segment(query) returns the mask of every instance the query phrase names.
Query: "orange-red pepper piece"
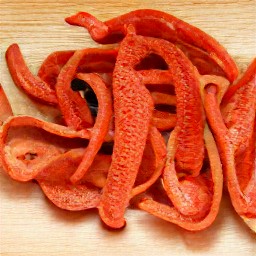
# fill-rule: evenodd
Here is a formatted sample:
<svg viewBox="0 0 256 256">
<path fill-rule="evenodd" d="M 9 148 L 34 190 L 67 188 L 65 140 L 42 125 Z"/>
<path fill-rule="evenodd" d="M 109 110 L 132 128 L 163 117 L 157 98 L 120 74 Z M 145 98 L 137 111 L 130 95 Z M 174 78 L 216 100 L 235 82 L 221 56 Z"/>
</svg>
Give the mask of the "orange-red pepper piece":
<svg viewBox="0 0 256 256">
<path fill-rule="evenodd" d="M 199 83 L 195 75 L 194 70 L 190 63 L 180 50 L 170 43 L 160 39 L 148 38 L 135 35 L 131 33 L 121 43 L 113 76 L 114 111 L 115 113 L 115 143 L 114 147 L 113 158 L 106 185 L 103 190 L 103 194 L 101 202 L 99 206 L 99 212 L 102 219 L 106 224 L 114 228 L 121 228 L 125 223 L 123 216 L 129 201 L 131 190 L 137 174 L 145 145 L 149 122 L 152 116 L 152 100 L 148 91 L 144 88 L 141 73 L 134 70 L 134 66 L 149 54 L 153 52 L 163 57 L 170 67 L 169 71 L 175 84 L 177 100 L 177 108 L 183 113 L 177 116 L 177 122 L 179 125 L 179 149 L 182 153 L 182 145 L 184 137 L 194 141 L 188 144 L 189 150 L 180 154 L 180 161 L 185 162 L 190 170 L 199 171 L 202 165 L 203 153 L 203 128 L 202 109 L 199 90 L 193 89 L 199 87 Z M 195 121 L 197 125 L 196 128 L 192 123 L 184 122 L 183 117 L 191 114 L 191 119 Z M 185 108 L 184 98 L 189 99 L 193 109 L 189 108 Z M 192 124 L 192 128 L 187 134 L 187 128 Z M 193 155 L 192 162 L 189 154 Z M 137 159 L 135 163 L 133 159 Z"/>
<path fill-rule="evenodd" d="M 13 112 L 10 104 L 7 97 L 1 84 L 0 85 L 0 127 L 8 118 L 9 117 L 13 115 Z"/>
<path fill-rule="evenodd" d="M 176 43 L 182 44 L 183 42 L 186 44 L 192 45 L 206 52 L 213 61 L 222 68 L 228 78 L 232 83 L 237 77 L 238 73 L 238 69 L 235 63 L 223 46 L 222 46 L 212 37 L 196 27 L 189 24 L 169 14 L 160 11 L 148 9 L 142 9 L 140 10 L 136 10 L 104 22 L 99 21 L 97 18 L 86 12 L 80 12 L 72 16 L 65 19 L 69 24 L 81 26 L 85 27 L 96 42 L 103 43 L 115 43 L 121 40 L 126 34 L 126 28 L 129 24 L 133 25 L 137 34 L 140 35 L 161 38 Z"/>
<path fill-rule="evenodd" d="M 77 68 L 77 72 L 83 72 L 88 73 L 92 72 L 103 73 L 108 73 L 113 72 L 115 61 L 116 61 L 117 51 L 116 49 L 95 49 L 95 51 L 89 51 L 88 54 L 85 54 Z M 57 81 L 57 78 L 60 72 L 63 67 L 74 53 L 74 50 L 67 51 L 59 51 L 51 53 L 44 61 L 39 69 L 38 74 L 39 77 L 54 88 Z"/>
<path fill-rule="evenodd" d="M 230 99 L 223 116 L 220 111 L 219 105 L 216 99 L 217 88 L 213 85 L 206 87 L 205 92 L 205 108 L 209 122 L 215 136 L 219 149 L 223 165 L 227 185 L 232 202 L 233 205 L 238 214 L 243 217 L 256 218 L 256 193 L 255 170 L 255 123 L 256 85 L 255 74 L 248 80 L 242 77 L 242 82 L 235 93 Z M 244 74 L 247 76 L 248 72 Z M 229 103 L 231 107 L 229 109 Z M 241 162 L 241 158 L 244 165 Z"/>
<path fill-rule="evenodd" d="M 77 169 L 72 176 L 71 179 L 72 182 L 75 183 L 82 179 L 85 174 L 91 165 L 101 146 L 109 130 L 110 126 L 111 119 L 113 114 L 112 111 L 112 98 L 110 90 L 106 86 L 102 79 L 96 74 L 83 74 L 79 73 L 76 77 L 88 83 L 91 87 L 95 93 L 98 101 L 98 111 L 95 123 L 91 130 L 90 129 L 91 137 L 88 147 L 86 148 L 84 156 L 81 163 Z"/>
<path fill-rule="evenodd" d="M 213 137 L 208 127 L 206 125 L 204 134 L 205 144 L 208 153 L 210 169 L 211 173 L 207 172 L 204 178 L 209 185 L 208 186 L 209 191 L 212 195 L 211 200 L 207 203 L 211 204 L 201 214 L 192 216 L 183 214 L 177 209 L 167 201 L 163 202 L 157 202 L 150 194 L 143 198 L 138 203 L 139 208 L 169 222 L 176 224 L 185 229 L 193 231 L 197 231 L 205 229 L 211 225 L 215 219 L 218 213 L 221 199 L 222 197 L 222 191 L 223 181 L 221 164 L 218 152 L 218 150 Z M 198 196 L 198 200 L 205 200 L 199 196 Z M 173 138 L 175 141 L 175 131 L 173 134 Z M 158 194 L 157 190 L 154 194 Z M 197 193 L 199 191 L 193 191 Z"/>
<path fill-rule="evenodd" d="M 72 211 L 84 210 L 97 207 L 99 203 L 101 195 L 101 188 L 97 187 L 88 181 L 87 181 L 86 177 L 78 184 L 75 185 L 70 182 L 70 177 L 71 177 L 81 161 L 84 154 L 84 149 L 73 149 L 59 156 L 58 158 L 54 159 L 43 168 L 38 174 L 35 178 L 38 182 L 46 196 L 57 206 L 60 208 Z M 96 174 L 102 171 L 102 165 L 98 164 L 106 159 L 100 156 L 96 156 L 95 160 L 90 169 L 90 171 Z M 106 171 L 108 167 L 106 164 Z"/>
<path fill-rule="evenodd" d="M 31 97 L 44 103 L 52 105 L 57 105 L 57 100 L 55 92 L 51 87 L 40 78 L 38 76 L 34 76 L 30 71 L 27 66 L 20 51 L 18 44 L 13 44 L 6 50 L 6 59 L 9 70 L 13 80 L 17 87 L 21 88 L 23 90 Z"/>
</svg>

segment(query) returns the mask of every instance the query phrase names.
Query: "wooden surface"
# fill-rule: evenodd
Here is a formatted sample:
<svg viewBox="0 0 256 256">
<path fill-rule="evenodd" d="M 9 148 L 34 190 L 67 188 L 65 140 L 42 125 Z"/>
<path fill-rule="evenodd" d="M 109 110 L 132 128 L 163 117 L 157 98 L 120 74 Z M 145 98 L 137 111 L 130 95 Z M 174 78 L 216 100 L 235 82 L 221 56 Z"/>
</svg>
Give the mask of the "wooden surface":
<svg viewBox="0 0 256 256">
<path fill-rule="evenodd" d="M 222 202 L 220 212 L 214 224 L 207 230 L 197 233 L 191 233 L 137 210 L 128 210 L 126 214 L 127 225 L 124 230 L 114 233 L 103 228 L 96 211 L 80 212 L 73 213 L 58 209 L 46 199 L 37 185 L 31 182 L 22 184 L 12 180 L 1 171 L 0 176 L 0 249 L 1 255 L 74 255 L 78 254 L 83 255 L 189 255 L 239 255 L 248 256 L 256 253 L 256 238 L 234 212 L 226 194 Z M 163 10 L 197 26 L 213 36 L 228 49 L 229 53 L 234 57 L 242 71 L 256 54 L 256 37 L 255 24 L 256 2 L 247 0 L 233 1 L 229 0 L 181 1 L 176 0 L 168 1 L 160 0 L 154 1 L 128 0 L 77 0 L 73 1 L 45 0 L 30 1 L 22 0 L 0 0 L 0 15 L 1 29 L 0 33 L 1 55 L 1 74 L 0 81 L 3 85 L 13 107 L 15 114 L 29 114 L 42 118 L 46 118 L 47 108 L 37 107 L 16 89 L 10 77 L 5 63 L 4 56 L 7 47 L 14 42 L 18 43 L 31 70 L 35 73 L 41 62 L 50 52 L 63 49 L 76 49 L 95 45 L 84 29 L 65 24 L 64 18 L 79 11 L 87 11 L 104 20 L 135 9 L 148 8 Z"/>
</svg>

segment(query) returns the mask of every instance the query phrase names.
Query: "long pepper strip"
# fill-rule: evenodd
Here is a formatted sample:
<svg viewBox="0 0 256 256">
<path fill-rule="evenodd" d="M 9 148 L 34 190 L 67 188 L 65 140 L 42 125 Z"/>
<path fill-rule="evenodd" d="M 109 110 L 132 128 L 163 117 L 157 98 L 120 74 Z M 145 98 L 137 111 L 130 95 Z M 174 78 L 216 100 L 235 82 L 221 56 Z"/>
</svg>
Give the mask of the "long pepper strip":
<svg viewBox="0 0 256 256">
<path fill-rule="evenodd" d="M 212 198 L 210 203 L 211 205 L 209 210 L 205 216 L 194 216 L 194 217 L 182 215 L 177 209 L 171 206 L 158 202 L 154 200 L 149 196 L 143 199 L 138 203 L 138 207 L 143 210 L 148 212 L 153 215 L 172 223 L 176 224 L 185 229 L 192 231 L 197 231 L 202 230 L 208 227 L 212 224 L 216 217 L 218 213 L 221 199 L 222 195 L 222 190 L 223 182 L 222 169 L 217 147 L 214 140 L 212 135 L 208 127 L 206 125 L 204 135 L 205 143 L 208 154 L 210 165 L 211 174 L 209 179 L 213 186 L 212 190 L 213 192 Z"/>
<path fill-rule="evenodd" d="M 130 200 L 132 188 L 134 184 L 139 168 L 141 162 L 146 141 L 153 109 L 153 102 L 149 92 L 142 83 L 138 75 L 133 68 L 137 61 L 137 57 L 141 54 L 139 49 L 135 47 L 130 47 L 131 43 L 135 46 L 137 44 L 132 37 L 128 36 L 121 43 L 113 76 L 113 92 L 114 102 L 115 124 L 115 141 L 111 166 L 108 175 L 106 184 L 103 189 L 103 193 L 99 207 L 99 213 L 103 221 L 109 226 L 113 228 L 120 228 L 125 225 L 124 214 L 126 208 Z"/>
<path fill-rule="evenodd" d="M 80 62 L 84 55 L 91 51 L 96 51 L 93 49 L 88 49 L 84 50 L 80 50 L 76 51 L 72 57 L 68 61 L 62 69 L 58 77 L 56 87 L 56 93 L 60 109 L 68 126 L 69 126 L 76 130 L 87 128 L 92 126 L 94 121 L 91 114 L 90 110 L 85 100 L 81 96 L 78 92 L 73 91 L 71 88 L 71 82 L 75 75 Z"/>
<path fill-rule="evenodd" d="M 167 155 L 166 149 L 165 142 L 161 134 L 157 129 L 156 127 L 152 126 L 151 127 L 149 133 L 149 138 L 150 142 L 154 155 L 154 161 L 153 165 L 150 158 L 149 162 L 154 166 L 150 166 L 149 169 L 153 169 L 153 173 L 149 170 L 145 170 L 146 172 L 150 172 L 150 176 L 145 182 L 141 182 L 139 185 L 135 186 L 132 190 L 132 198 L 136 195 L 146 191 L 153 183 L 155 183 L 162 173 L 164 166 L 166 158 L 166 153 Z M 140 171 L 139 171 L 136 181 L 139 179 L 139 175 L 148 176 L 145 172 L 141 174 Z M 143 159 L 141 163 L 143 166 Z"/>
<path fill-rule="evenodd" d="M 63 153 L 68 149 L 74 147 L 81 147 L 85 145 L 85 141 L 78 138 L 88 138 L 91 136 L 84 131 L 77 132 L 67 127 L 46 122 L 27 116 L 16 116 L 18 117 L 13 117 L 8 120 L 3 125 L 0 139 L 2 162 L 5 171 L 14 179 L 20 181 L 27 181 L 34 178 L 36 175 L 53 157 Z"/>
<path fill-rule="evenodd" d="M 35 178 L 38 182 L 46 196 L 57 206 L 63 209 L 73 211 L 77 211 L 84 210 L 92 208 L 96 208 L 99 203 L 101 194 L 101 189 L 93 185 L 86 180 L 86 176 L 80 183 L 75 185 L 70 182 L 70 177 L 71 177 L 81 161 L 84 154 L 84 149 L 72 149 L 53 160 L 44 167 L 38 174 Z M 95 164 L 91 165 L 91 171 L 95 173 L 102 170 L 97 168 L 99 166 L 98 162 L 102 162 L 105 158 L 102 159 L 99 155 L 95 159 Z"/>
<path fill-rule="evenodd" d="M 243 85 L 248 83 L 254 79 L 256 79 L 256 59 L 255 57 L 248 67 L 243 75 L 235 85 L 230 86 L 223 98 L 222 105 L 224 105 L 228 103 L 229 101 L 239 88 L 243 86 Z"/>
<path fill-rule="evenodd" d="M 18 87 L 25 91 L 29 96 L 42 102 L 48 104 L 53 105 L 57 105 L 57 100 L 55 92 L 51 87 L 40 78 L 38 76 L 34 76 L 30 71 L 27 66 L 20 51 L 18 44 L 13 44 L 6 50 L 6 59 L 9 70 L 13 80 L 17 87 Z"/>
<path fill-rule="evenodd" d="M 73 175 L 72 174 L 71 181 L 74 183 L 78 182 L 85 174 L 91 165 L 107 134 L 109 130 L 110 123 L 112 116 L 112 99 L 110 91 L 106 86 L 102 79 L 98 75 L 94 74 L 83 74 L 79 73 L 76 77 L 88 83 L 96 95 L 98 102 L 98 111 L 95 123 L 93 127 L 90 131 L 91 137 L 88 147 L 86 149 L 85 154 L 80 165 Z"/>
<path fill-rule="evenodd" d="M 135 180 L 145 144 L 147 132 L 148 122 L 152 115 L 152 99 L 148 102 L 145 101 L 149 92 L 144 88 L 141 77 L 141 73 L 137 74 L 133 67 L 149 54 L 149 52 L 153 52 L 163 57 L 170 67 L 170 72 L 175 82 L 176 93 L 177 97 L 177 107 L 182 113 L 178 116 L 179 138 L 180 162 L 187 164 L 187 168 L 197 171 L 201 168 L 203 156 L 203 132 L 202 107 L 199 99 L 200 97 L 199 90 L 195 90 L 199 85 L 194 73 L 193 68 L 190 63 L 180 50 L 170 43 L 161 39 L 147 38 L 134 35 L 131 32 L 121 43 L 114 73 L 113 88 L 114 97 L 115 127 L 115 141 L 112 164 L 109 173 L 106 185 L 103 190 L 103 196 L 99 208 L 101 217 L 105 223 L 114 228 L 119 228 L 123 226 L 125 222 L 123 217 L 125 209 L 128 204 L 130 196 L 130 192 Z M 187 123 L 182 119 L 188 114 L 190 115 L 197 125 L 195 130 L 192 123 L 192 130 Z M 189 149 L 184 150 L 181 146 L 186 137 L 193 141 L 188 144 Z M 192 108 L 185 109 L 183 98 L 189 98 Z M 185 89 L 189 80 L 189 91 Z M 182 93 L 188 93 L 188 95 L 181 98 Z M 138 103 L 137 98 L 141 100 Z M 129 137 L 132 132 L 133 136 Z"/>
<path fill-rule="evenodd" d="M 7 117 L 13 116 L 13 112 L 11 106 L 5 93 L 3 89 L 1 83 L 0 85 L 0 126 L 9 118 Z"/>
<path fill-rule="evenodd" d="M 166 112 L 154 110 L 153 117 L 152 116 L 152 121 L 153 125 L 157 127 L 159 131 L 166 131 L 174 128 L 177 122 L 176 114 L 174 114 Z"/>
<path fill-rule="evenodd" d="M 90 73 L 88 72 L 106 73 L 113 72 L 115 61 L 116 61 L 117 51 L 116 49 L 97 49 L 89 51 L 84 55 L 77 69 L 78 72 L 83 72 Z M 38 71 L 38 76 L 44 81 L 53 87 L 54 87 L 57 81 L 57 78 L 62 68 L 73 55 L 75 51 L 72 50 L 68 51 L 59 51 L 51 53 L 44 61 Z"/>
<path fill-rule="evenodd" d="M 240 216 L 255 218 L 256 214 L 256 193 L 255 171 L 255 166 L 256 165 L 252 164 L 252 169 L 250 189 L 242 191 L 237 178 L 235 160 L 235 154 L 237 149 L 236 137 L 233 142 L 233 138 L 229 130 L 224 123 L 218 104 L 216 100 L 216 89 L 214 86 L 206 87 L 205 96 L 205 108 L 209 122 L 214 134 L 219 148 L 225 174 L 227 180 L 227 184 L 232 203 L 235 209 Z M 247 109 L 247 112 L 252 108 L 254 110 L 256 102 L 255 97 L 255 83 L 249 83 L 245 85 L 246 90 L 240 87 L 242 91 L 240 95 L 238 104 L 237 108 L 243 109 L 243 108 Z M 251 116 L 244 116 L 242 123 L 238 125 L 246 129 L 251 136 L 249 136 L 249 140 L 255 140 L 255 134 L 253 135 L 254 124 L 255 116 L 255 110 Z M 252 87 L 254 92 L 251 96 L 255 98 L 247 101 L 244 107 L 243 93 L 248 93 Z M 245 111 L 240 111 L 241 116 L 246 114 Z M 252 145 L 256 143 L 252 143 Z M 239 139 L 239 133 L 238 136 Z"/>
<path fill-rule="evenodd" d="M 99 21 L 97 18 L 86 12 L 80 12 L 72 16 L 65 19 L 69 24 L 85 27 L 96 42 L 103 43 L 115 43 L 121 40 L 126 34 L 126 28 L 129 24 L 133 25 L 137 34 L 140 35 L 161 38 L 176 43 L 180 43 L 185 42 L 185 44 L 189 44 L 199 48 L 208 53 L 209 57 L 217 63 L 223 70 L 228 79 L 232 82 L 237 78 L 238 73 L 238 69 L 235 63 L 223 46 L 220 45 L 214 38 L 197 28 L 169 14 L 160 11 L 147 9 L 143 9 L 141 10 L 136 10 L 104 22 Z"/>
</svg>

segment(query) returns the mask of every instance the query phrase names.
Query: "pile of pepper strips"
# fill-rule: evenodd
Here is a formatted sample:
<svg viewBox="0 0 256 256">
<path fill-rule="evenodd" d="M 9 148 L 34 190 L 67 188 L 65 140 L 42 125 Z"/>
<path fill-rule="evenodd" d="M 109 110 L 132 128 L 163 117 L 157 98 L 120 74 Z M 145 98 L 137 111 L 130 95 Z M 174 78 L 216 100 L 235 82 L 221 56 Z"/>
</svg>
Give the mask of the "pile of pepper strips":
<svg viewBox="0 0 256 256">
<path fill-rule="evenodd" d="M 13 116 L 11 108 L 2 88 L 0 92 L 1 110 L 0 115 L 2 123 L 1 134 L 1 160 L 3 168 L 13 179 L 20 181 L 36 180 L 47 197 L 58 207 L 73 211 L 97 208 L 102 221 L 111 228 L 122 228 L 125 224 L 124 214 L 127 207 L 131 204 L 144 211 L 189 230 L 195 231 L 204 229 L 211 225 L 218 213 L 222 195 L 223 183 L 227 186 L 234 209 L 241 217 L 255 222 L 256 214 L 256 159 L 255 155 L 256 111 L 256 58 L 238 81 L 238 68 L 229 54 L 216 40 L 199 29 L 169 14 L 154 10 L 137 10 L 102 23 L 89 13 L 81 12 L 65 19 L 70 24 L 86 28 L 94 41 L 100 44 L 112 44 L 108 49 L 94 48 L 71 51 L 58 51 L 49 55 L 42 64 L 37 75 L 33 75 L 28 68 L 16 43 L 7 48 L 6 59 L 9 70 L 15 84 L 34 100 L 57 107 L 63 117 L 54 124 L 28 116 Z M 92 112 L 92 103 L 97 112 Z M 90 92 L 89 96 L 82 92 Z"/>
</svg>

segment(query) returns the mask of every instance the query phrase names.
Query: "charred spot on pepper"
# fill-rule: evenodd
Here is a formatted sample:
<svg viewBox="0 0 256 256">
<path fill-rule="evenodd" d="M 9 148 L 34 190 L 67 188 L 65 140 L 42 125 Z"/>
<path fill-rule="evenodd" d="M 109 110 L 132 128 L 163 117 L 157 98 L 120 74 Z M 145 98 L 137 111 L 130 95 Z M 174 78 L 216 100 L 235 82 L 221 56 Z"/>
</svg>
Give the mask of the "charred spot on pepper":
<svg viewBox="0 0 256 256">
<path fill-rule="evenodd" d="M 89 106 L 91 113 L 93 116 L 97 116 L 98 110 L 98 101 L 96 96 L 89 84 L 82 80 L 77 78 L 74 78 L 71 83 L 71 87 L 73 91 L 82 91 L 82 95 L 85 99 L 87 103 Z"/>
<path fill-rule="evenodd" d="M 154 53 L 151 53 L 144 58 L 137 64 L 136 64 L 134 68 L 136 71 L 143 70 L 157 69 L 162 70 L 169 70 L 168 65 L 164 59 L 160 56 L 159 55 Z"/>
</svg>

